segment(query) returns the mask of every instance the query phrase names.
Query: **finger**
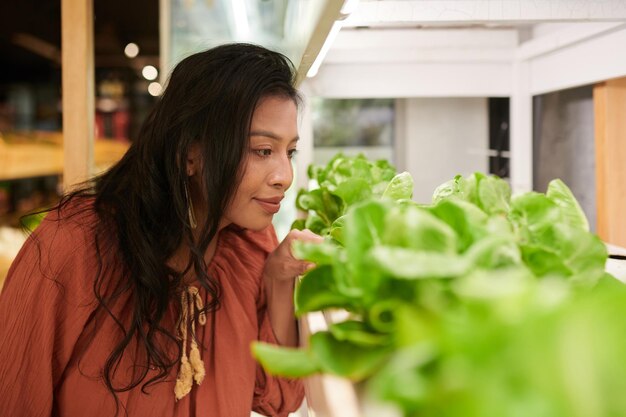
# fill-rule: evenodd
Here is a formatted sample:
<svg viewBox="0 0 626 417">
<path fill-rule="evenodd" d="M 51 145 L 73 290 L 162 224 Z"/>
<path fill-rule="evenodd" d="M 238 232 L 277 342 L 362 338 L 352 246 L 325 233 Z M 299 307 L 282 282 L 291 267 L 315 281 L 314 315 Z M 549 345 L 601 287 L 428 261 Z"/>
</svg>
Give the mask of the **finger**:
<svg viewBox="0 0 626 417">
<path fill-rule="evenodd" d="M 305 229 L 301 231 L 294 230 L 293 232 L 298 232 L 293 234 L 293 238 L 301 241 L 312 242 L 318 242 L 320 243 L 324 241 L 324 238 L 318 235 L 307 229 Z"/>
<path fill-rule="evenodd" d="M 294 255 L 294 248 L 296 245 L 296 243 L 312 244 L 316 245 L 321 243 L 325 240 L 319 236 L 319 240 L 315 238 L 309 237 L 295 237 L 289 241 L 289 245 L 288 247 L 290 256 L 294 259 L 300 260 L 300 258 L 299 258 Z"/>
<path fill-rule="evenodd" d="M 303 274 L 308 271 L 316 267 L 316 265 L 315 263 L 307 262 L 303 262 L 302 265 L 302 270 L 300 274 Z"/>
</svg>

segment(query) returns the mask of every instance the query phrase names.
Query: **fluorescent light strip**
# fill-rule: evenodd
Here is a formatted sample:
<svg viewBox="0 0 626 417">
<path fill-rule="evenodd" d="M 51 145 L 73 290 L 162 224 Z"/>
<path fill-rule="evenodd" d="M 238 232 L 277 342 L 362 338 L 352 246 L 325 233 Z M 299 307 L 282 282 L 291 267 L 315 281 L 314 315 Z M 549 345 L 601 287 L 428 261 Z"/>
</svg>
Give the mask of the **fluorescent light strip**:
<svg viewBox="0 0 626 417">
<path fill-rule="evenodd" d="M 249 36 L 250 30 L 245 2 L 245 0 L 232 0 L 233 13 L 234 15 L 235 30 L 239 38 L 246 38 Z"/>
<path fill-rule="evenodd" d="M 326 39 L 315 60 L 309 69 L 306 76 L 310 78 L 316 76 L 323 60 L 328 52 L 341 28 L 341 21 L 335 21 Z"/>
<path fill-rule="evenodd" d="M 312 78 L 317 74 L 321 65 L 341 28 L 343 20 L 349 15 L 356 10 L 359 0 L 345 0 L 340 12 L 341 16 L 339 20 L 335 21 L 326 39 L 315 60 L 307 72 L 307 77 Z"/>
</svg>

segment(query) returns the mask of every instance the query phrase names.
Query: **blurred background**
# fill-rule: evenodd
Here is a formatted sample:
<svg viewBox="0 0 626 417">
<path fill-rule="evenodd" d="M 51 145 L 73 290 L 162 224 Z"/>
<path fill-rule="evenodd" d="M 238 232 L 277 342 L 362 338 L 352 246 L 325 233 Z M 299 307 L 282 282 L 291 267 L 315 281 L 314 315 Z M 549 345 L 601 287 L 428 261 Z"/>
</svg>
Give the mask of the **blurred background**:
<svg viewBox="0 0 626 417">
<path fill-rule="evenodd" d="M 45 1 L 27 0 L 22 2 L 1 2 L 0 9 L 3 23 L 0 27 L 0 138 L 3 147 L 0 152 L 0 225 L 17 227 L 20 216 L 55 201 L 60 191 L 62 168 L 58 152 L 62 142 L 61 5 L 60 1 Z M 104 146 L 97 155 L 96 162 L 104 168 L 122 153 L 136 134 L 143 119 L 158 95 L 158 87 L 149 85 L 158 77 L 159 55 L 159 11 L 158 0 L 141 0 L 132 2 L 112 1 L 94 1 L 95 120 L 95 136 Z M 10 160 L 9 148 L 15 151 L 23 151 Z"/>
</svg>

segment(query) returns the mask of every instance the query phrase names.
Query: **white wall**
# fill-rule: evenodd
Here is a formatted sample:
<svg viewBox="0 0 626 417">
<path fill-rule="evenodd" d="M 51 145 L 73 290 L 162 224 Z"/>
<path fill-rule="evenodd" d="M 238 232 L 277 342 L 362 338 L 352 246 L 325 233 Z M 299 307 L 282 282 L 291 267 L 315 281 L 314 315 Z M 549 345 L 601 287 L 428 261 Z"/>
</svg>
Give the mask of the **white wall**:
<svg viewBox="0 0 626 417">
<path fill-rule="evenodd" d="M 413 199 L 418 202 L 429 203 L 434 190 L 437 186 L 459 174 L 466 175 L 476 171 L 488 172 L 488 158 L 486 154 L 488 147 L 488 103 L 486 98 L 410 98 L 402 100 L 401 107 L 398 133 L 403 131 L 405 138 L 397 137 L 396 142 L 404 140 L 403 149 L 397 154 L 398 166 L 409 171 L 412 175 L 415 182 Z"/>
</svg>

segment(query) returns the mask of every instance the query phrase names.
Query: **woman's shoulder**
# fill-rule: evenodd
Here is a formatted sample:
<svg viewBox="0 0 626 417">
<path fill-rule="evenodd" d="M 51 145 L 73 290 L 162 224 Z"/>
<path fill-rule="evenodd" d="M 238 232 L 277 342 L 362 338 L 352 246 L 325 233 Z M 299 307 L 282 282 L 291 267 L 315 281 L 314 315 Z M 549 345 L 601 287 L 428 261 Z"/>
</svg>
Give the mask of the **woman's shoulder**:
<svg viewBox="0 0 626 417">
<path fill-rule="evenodd" d="M 31 233 L 30 238 L 40 241 L 56 242 L 58 244 L 69 244 L 75 247 L 89 243 L 99 223 L 94 204 L 94 198 L 74 198 L 59 205 L 51 209 L 43 219 L 39 226 Z"/>
<path fill-rule="evenodd" d="M 65 203 L 51 210 L 44 218 L 40 224 L 29 236 L 13 262 L 8 274 L 6 285 L 38 285 L 49 282 L 54 282 L 71 291 L 75 294 L 89 294 L 92 282 L 87 276 L 98 270 L 103 260 L 101 246 L 96 241 L 95 231 L 98 223 L 98 217 L 95 212 L 93 199 L 77 199 Z"/>
<path fill-rule="evenodd" d="M 50 210 L 39 225 L 28 237 L 22 251 L 27 252 L 32 252 L 35 257 L 45 262 L 50 270 L 57 271 L 71 258 L 82 258 L 83 262 L 88 263 L 95 255 L 96 236 L 97 230 L 101 230 L 99 218 L 96 212 L 93 198 L 74 198 Z"/>
</svg>

